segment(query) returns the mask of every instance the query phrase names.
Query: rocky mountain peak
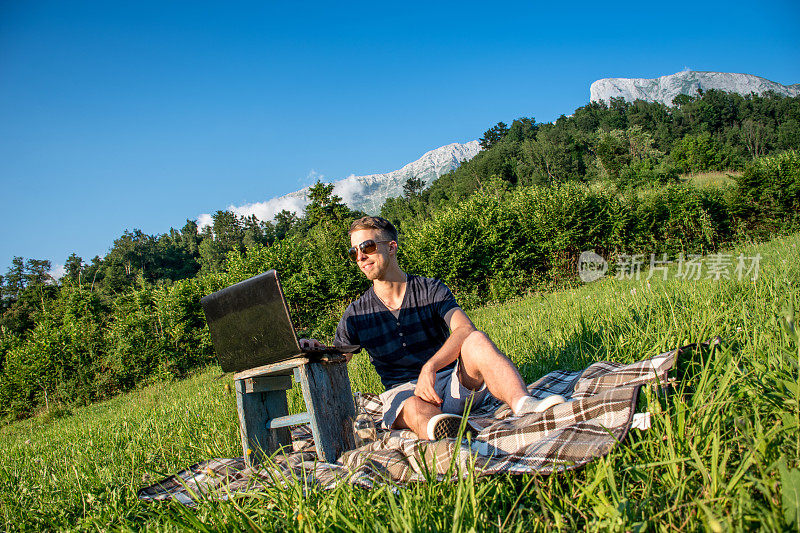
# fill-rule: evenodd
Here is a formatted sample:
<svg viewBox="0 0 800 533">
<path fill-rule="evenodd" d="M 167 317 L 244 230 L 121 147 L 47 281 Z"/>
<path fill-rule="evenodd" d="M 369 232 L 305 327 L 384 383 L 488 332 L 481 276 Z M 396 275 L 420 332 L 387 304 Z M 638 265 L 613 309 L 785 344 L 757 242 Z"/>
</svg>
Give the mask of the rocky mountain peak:
<svg viewBox="0 0 800 533">
<path fill-rule="evenodd" d="M 457 168 L 461 163 L 474 157 L 480 150 L 480 144 L 476 139 L 463 144 L 453 143 L 428 151 L 419 158 L 397 170 L 385 173 L 360 176 L 352 175 L 334 182 L 334 194 L 339 195 L 350 208 L 362 210 L 371 214 L 377 214 L 387 198 L 403 195 L 403 186 L 409 178 L 421 179 L 425 188 L 438 177 Z M 256 215 L 260 220 L 269 221 L 283 209 L 300 214 L 309 203 L 308 194 L 309 186 L 297 191 L 265 201 L 237 206 L 229 205 L 228 210 L 243 216 Z M 196 219 L 200 228 L 212 224 L 211 214 L 202 214 Z"/>
<path fill-rule="evenodd" d="M 612 97 L 620 97 L 632 102 L 637 99 L 653 102 L 659 102 L 671 107 L 674 98 L 680 94 L 696 95 L 699 89 L 704 91 L 714 89 L 746 95 L 753 93 L 760 95 L 768 91 L 787 96 L 800 96 L 800 84 L 784 85 L 761 77 L 748 74 L 696 71 L 689 70 L 652 79 L 638 78 L 606 78 L 598 80 L 590 85 L 590 101 L 602 101 L 609 102 Z"/>
</svg>

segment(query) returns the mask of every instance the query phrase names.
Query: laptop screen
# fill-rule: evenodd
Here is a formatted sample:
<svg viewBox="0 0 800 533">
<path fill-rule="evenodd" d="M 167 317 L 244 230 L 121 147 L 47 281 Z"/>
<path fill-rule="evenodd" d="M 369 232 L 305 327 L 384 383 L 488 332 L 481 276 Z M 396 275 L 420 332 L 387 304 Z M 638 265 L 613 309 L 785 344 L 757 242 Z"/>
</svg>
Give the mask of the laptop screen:
<svg viewBox="0 0 800 533">
<path fill-rule="evenodd" d="M 213 344 L 224 372 L 236 372 L 286 360 L 298 356 L 301 352 L 275 270 L 271 270 L 201 298 L 201 302 L 206 316 Z"/>
</svg>

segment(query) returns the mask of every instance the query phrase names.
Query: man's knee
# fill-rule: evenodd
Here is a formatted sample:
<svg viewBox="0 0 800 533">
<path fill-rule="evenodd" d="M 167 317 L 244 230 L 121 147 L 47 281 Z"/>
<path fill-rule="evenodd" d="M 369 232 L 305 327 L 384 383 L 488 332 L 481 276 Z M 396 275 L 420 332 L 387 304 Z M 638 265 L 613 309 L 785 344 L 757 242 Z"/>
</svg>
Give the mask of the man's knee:
<svg viewBox="0 0 800 533">
<path fill-rule="evenodd" d="M 414 417 L 421 415 L 429 414 L 430 412 L 438 410 L 438 407 L 428 402 L 417 396 L 412 396 L 404 401 L 400 410 L 400 414 L 405 418 Z"/>
<path fill-rule="evenodd" d="M 479 330 L 475 330 L 467 336 L 462 345 L 461 352 L 468 357 L 479 356 L 487 351 L 487 350 L 496 351 L 496 348 L 487 334 Z"/>
<path fill-rule="evenodd" d="M 391 428 L 399 429 L 406 428 L 417 431 L 420 421 L 441 412 L 438 407 L 416 396 L 412 396 L 404 401 Z"/>
<path fill-rule="evenodd" d="M 411 396 L 404 402 L 401 409 L 404 413 L 409 414 L 418 412 L 425 407 L 423 406 L 426 402 L 417 396 Z"/>
</svg>

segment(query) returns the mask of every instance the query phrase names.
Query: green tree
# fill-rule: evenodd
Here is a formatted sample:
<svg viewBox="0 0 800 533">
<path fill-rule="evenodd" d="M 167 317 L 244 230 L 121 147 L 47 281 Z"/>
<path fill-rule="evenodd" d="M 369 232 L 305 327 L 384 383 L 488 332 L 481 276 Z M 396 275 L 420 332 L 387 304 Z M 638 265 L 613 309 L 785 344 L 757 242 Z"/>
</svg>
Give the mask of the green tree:
<svg viewBox="0 0 800 533">
<path fill-rule="evenodd" d="M 293 232 L 297 227 L 299 223 L 299 218 L 296 214 L 285 209 L 283 209 L 275 215 L 274 232 L 276 241 L 279 241 L 285 238 Z"/>
<path fill-rule="evenodd" d="M 199 255 L 198 262 L 201 267 L 200 273 L 220 272 L 224 271 L 227 254 L 232 251 L 243 251 L 245 234 L 243 221 L 241 217 L 230 211 L 219 210 L 212 215 L 212 226 L 204 228 L 201 237 L 201 242 L 198 249 Z"/>
<path fill-rule="evenodd" d="M 49 273 L 52 268 L 51 261 L 47 260 L 29 259 L 26 263 L 25 269 L 26 285 L 29 286 L 40 286 L 52 281 L 52 278 Z"/>
<path fill-rule="evenodd" d="M 782 149 L 800 149 L 800 121 L 793 118 L 789 118 L 779 126 L 777 134 L 778 146 Z"/>
<path fill-rule="evenodd" d="M 629 126 L 628 117 L 628 112 L 632 105 L 621 97 L 612 97 L 605 112 L 600 114 L 599 127 L 605 131 L 614 130 L 625 130 Z"/>
<path fill-rule="evenodd" d="M 521 148 L 523 160 L 526 165 L 524 183 L 555 183 L 572 180 L 580 180 L 584 178 L 586 170 L 584 159 L 586 144 L 579 131 L 563 124 L 541 125 L 535 139 L 529 139 L 523 142 Z"/>
<path fill-rule="evenodd" d="M 45 309 L 46 302 L 52 299 L 57 293 L 57 287 L 52 284 L 52 279 L 49 273 L 52 264 L 47 260 L 28 259 L 27 261 L 22 257 L 13 257 L 11 266 L 4 277 L 4 292 L 3 314 L 0 318 L 0 325 L 21 336 L 35 325 L 35 314 Z"/>
<path fill-rule="evenodd" d="M 185 224 L 181 230 L 181 237 L 182 245 L 190 255 L 197 257 L 199 253 L 199 246 L 201 239 L 199 235 L 197 222 L 187 219 Z"/>
<path fill-rule="evenodd" d="M 380 216 L 388 220 L 402 233 L 405 224 L 414 219 L 415 213 L 409 198 L 405 197 L 391 197 L 386 199 L 381 208 Z"/>
<path fill-rule="evenodd" d="M 407 199 L 415 198 L 419 196 L 424 187 L 424 183 L 420 178 L 416 177 L 411 177 L 406 180 L 403 186 L 403 196 Z"/>
<path fill-rule="evenodd" d="M 230 211 L 226 210 L 221 210 L 216 212 L 212 216 L 212 228 L 214 240 L 218 242 L 227 249 L 237 249 L 241 247 L 244 235 L 243 223 L 241 217 Z"/>
<path fill-rule="evenodd" d="M 523 117 L 519 119 L 515 119 L 512 123 L 505 136 L 509 141 L 516 142 L 521 142 L 526 140 L 535 138 L 539 127 L 536 123 L 534 118 Z"/>
<path fill-rule="evenodd" d="M 736 206 L 739 214 L 755 226 L 768 230 L 795 227 L 800 221 L 800 153 L 793 150 L 771 156 L 761 157 L 749 163 L 737 179 L 737 199 Z"/>
<path fill-rule="evenodd" d="M 256 243 L 261 244 L 268 244 L 274 241 L 274 227 L 271 223 L 262 221 L 254 214 L 243 219 L 244 231 L 243 243 L 246 249 L 253 247 Z"/>
<path fill-rule="evenodd" d="M 759 121 L 748 118 L 743 123 L 741 129 L 741 135 L 746 147 L 752 158 L 757 158 L 766 154 L 770 135 L 770 127 Z"/>
<path fill-rule="evenodd" d="M 680 94 L 673 98 L 672 105 L 680 108 L 698 100 L 699 99 L 699 95 Z"/>
<path fill-rule="evenodd" d="M 12 301 L 12 302 L 19 298 L 26 284 L 25 267 L 24 257 L 16 256 L 12 258 L 12 264 L 7 270 L 4 280 L 4 291 L 5 297 Z"/>
<path fill-rule="evenodd" d="M 324 221 L 340 221 L 348 218 L 350 214 L 350 210 L 342 201 L 341 197 L 333 194 L 334 184 L 325 184 L 318 180 L 316 183 L 309 188 L 308 195 L 310 202 L 305 209 L 305 215 L 306 221 L 309 226 L 313 226 Z"/>
<path fill-rule="evenodd" d="M 86 283 L 89 284 L 91 290 L 102 285 L 104 280 L 105 272 L 103 261 L 99 256 L 95 256 L 91 261 L 92 262 L 86 264 L 83 277 Z"/>
<path fill-rule="evenodd" d="M 219 241 L 215 239 L 209 229 L 207 237 L 202 240 L 199 247 L 199 257 L 197 261 L 201 265 L 200 274 L 217 273 L 224 271 L 226 255 L 230 249 L 226 247 Z"/>
<path fill-rule="evenodd" d="M 608 132 L 598 129 L 595 150 L 597 161 L 602 173 L 612 179 L 616 179 L 620 176 L 622 169 L 630 164 L 632 160 L 629 143 L 624 130 L 615 129 Z"/>
<path fill-rule="evenodd" d="M 106 260 L 111 262 L 120 264 L 125 270 L 125 275 L 132 278 L 138 270 L 147 270 L 151 261 L 150 246 L 153 240 L 153 237 L 144 233 L 139 229 L 134 229 L 133 232 L 126 230 L 122 236 L 115 240 L 110 251 L 106 256 Z"/>
<path fill-rule="evenodd" d="M 86 266 L 83 262 L 82 258 L 73 253 L 71 253 L 65 262 L 64 266 L 65 270 L 64 279 L 76 284 L 80 284 L 86 281 L 83 275 L 86 269 Z"/>
<path fill-rule="evenodd" d="M 499 142 L 505 137 L 509 130 L 508 126 L 504 122 L 499 122 L 494 126 L 486 131 L 480 139 L 480 146 L 485 150 L 490 148 Z"/>
<path fill-rule="evenodd" d="M 690 134 L 677 141 L 673 147 L 670 156 L 677 168 L 682 172 L 700 172 L 712 170 L 724 170 L 726 161 L 724 147 L 708 132 L 703 132 L 695 135 Z"/>
</svg>

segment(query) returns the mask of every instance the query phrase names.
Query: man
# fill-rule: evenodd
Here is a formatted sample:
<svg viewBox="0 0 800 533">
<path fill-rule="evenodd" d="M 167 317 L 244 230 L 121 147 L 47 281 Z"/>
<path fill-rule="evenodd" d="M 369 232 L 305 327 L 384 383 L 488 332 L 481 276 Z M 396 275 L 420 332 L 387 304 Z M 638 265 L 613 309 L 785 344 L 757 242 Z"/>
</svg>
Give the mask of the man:
<svg viewBox="0 0 800 533">
<path fill-rule="evenodd" d="M 433 440 L 457 435 L 465 405 L 471 397 L 473 407 L 477 407 L 491 395 L 508 404 L 516 415 L 539 412 L 564 401 L 563 397 L 554 395 L 540 401 L 530 397 L 518 371 L 511 361 L 501 353 L 485 333 L 478 331 L 458 304 L 450 291 L 441 281 L 407 274 L 400 269 L 397 259 L 398 239 L 396 230 L 390 222 L 380 217 L 363 217 L 352 222 L 349 232 L 351 241 L 350 256 L 373 286 L 347 308 L 337 328 L 334 345 L 359 345 L 367 351 L 386 389 L 381 396 L 383 403 L 383 423 L 387 428 L 410 429 L 420 438 Z"/>
</svg>

